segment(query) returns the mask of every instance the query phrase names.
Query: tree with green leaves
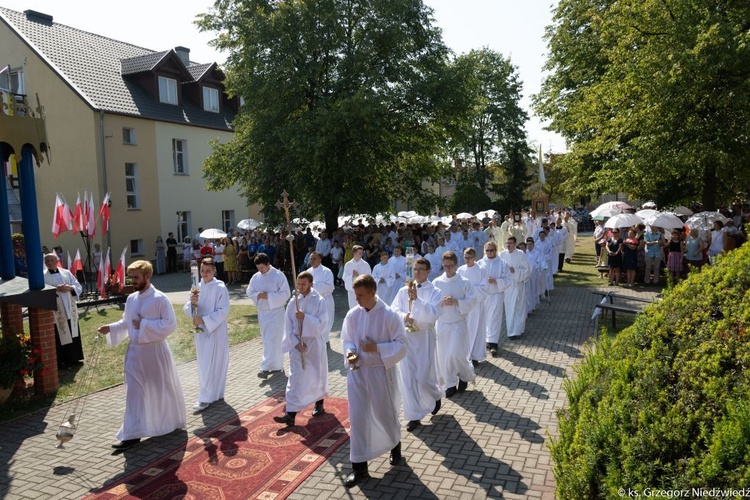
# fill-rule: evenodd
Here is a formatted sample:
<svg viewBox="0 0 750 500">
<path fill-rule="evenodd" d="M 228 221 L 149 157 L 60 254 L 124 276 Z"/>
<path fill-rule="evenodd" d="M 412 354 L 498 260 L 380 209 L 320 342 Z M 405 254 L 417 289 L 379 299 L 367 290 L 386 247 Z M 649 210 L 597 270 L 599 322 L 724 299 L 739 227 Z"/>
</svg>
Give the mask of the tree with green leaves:
<svg viewBox="0 0 750 500">
<path fill-rule="evenodd" d="M 316 216 L 322 213 L 329 229 L 336 227 L 339 213 L 375 213 L 388 210 L 395 199 L 406 201 L 417 210 L 430 211 L 437 203 L 437 195 L 422 188 L 423 180 L 438 180 L 440 171 L 436 153 L 444 143 L 445 120 L 455 91 L 446 75 L 448 52 L 441 39 L 440 31 L 433 26 L 432 11 L 417 0 L 325 0 L 310 2 L 298 0 L 217 0 L 211 10 L 198 23 L 202 30 L 219 33 L 213 45 L 228 53 L 225 82 L 230 93 L 241 96 L 244 102 L 234 122 L 235 136 L 226 144 L 214 144 L 214 151 L 203 166 L 210 189 L 223 189 L 237 184 L 249 202 L 261 202 L 269 216 L 276 212 L 271 208 L 285 188 L 301 206 L 302 215 Z"/>
<path fill-rule="evenodd" d="M 546 67 L 550 72 L 534 102 L 537 112 L 551 121 L 551 129 L 565 136 L 571 150 L 560 162 L 580 195 L 611 191 L 626 191 L 637 197 L 656 198 L 675 203 L 700 197 L 706 210 L 727 202 L 750 184 L 750 73 L 750 2 L 735 0 L 627 0 L 560 0 L 547 33 L 549 55 Z"/>
<path fill-rule="evenodd" d="M 517 73 L 517 68 L 512 65 L 510 58 L 484 47 L 456 57 L 452 65 L 452 70 L 460 81 L 459 88 L 463 89 L 461 96 L 461 112 L 455 116 L 448 147 L 452 156 L 463 160 L 464 168 L 470 172 L 475 183 L 483 190 L 487 189 L 492 179 L 491 166 L 499 164 L 504 161 L 503 167 L 509 166 L 512 154 L 509 150 L 526 141 L 526 135 L 524 126 L 529 117 L 520 105 L 521 93 L 521 85 Z"/>
</svg>

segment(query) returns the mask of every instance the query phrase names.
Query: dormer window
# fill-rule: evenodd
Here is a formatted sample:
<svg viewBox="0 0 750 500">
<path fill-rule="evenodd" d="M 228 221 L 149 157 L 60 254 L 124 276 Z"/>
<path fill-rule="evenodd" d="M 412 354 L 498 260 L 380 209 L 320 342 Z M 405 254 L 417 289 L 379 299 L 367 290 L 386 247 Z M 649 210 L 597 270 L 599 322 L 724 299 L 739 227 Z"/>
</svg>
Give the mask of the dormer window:
<svg viewBox="0 0 750 500">
<path fill-rule="evenodd" d="M 160 102 L 165 103 L 177 105 L 178 104 L 177 87 L 177 80 L 160 76 L 158 77 L 159 87 L 159 96 Z"/>
<path fill-rule="evenodd" d="M 203 106 L 206 111 L 218 113 L 219 111 L 219 93 L 218 89 L 204 86 L 203 89 Z"/>
</svg>

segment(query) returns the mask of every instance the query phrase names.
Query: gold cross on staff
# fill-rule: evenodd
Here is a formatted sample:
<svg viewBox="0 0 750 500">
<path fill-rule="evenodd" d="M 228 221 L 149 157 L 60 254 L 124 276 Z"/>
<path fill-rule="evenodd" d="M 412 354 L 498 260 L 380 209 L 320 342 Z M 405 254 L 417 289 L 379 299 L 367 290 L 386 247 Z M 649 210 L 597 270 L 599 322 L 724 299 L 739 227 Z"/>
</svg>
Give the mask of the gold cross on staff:
<svg viewBox="0 0 750 500">
<path fill-rule="evenodd" d="M 285 189 L 282 193 L 283 202 L 278 200 L 275 204 L 276 208 L 283 209 L 285 213 L 287 225 L 289 226 L 288 228 L 289 230 L 291 225 L 290 218 L 290 209 L 294 209 L 298 206 L 296 202 L 289 202 L 288 198 L 288 194 Z"/>
</svg>

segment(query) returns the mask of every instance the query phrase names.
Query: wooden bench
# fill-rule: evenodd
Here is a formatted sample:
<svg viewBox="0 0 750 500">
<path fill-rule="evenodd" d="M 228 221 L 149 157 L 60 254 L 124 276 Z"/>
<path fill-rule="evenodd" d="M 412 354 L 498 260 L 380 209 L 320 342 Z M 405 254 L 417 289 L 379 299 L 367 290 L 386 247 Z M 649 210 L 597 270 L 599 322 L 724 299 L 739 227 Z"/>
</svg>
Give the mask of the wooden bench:
<svg viewBox="0 0 750 500">
<path fill-rule="evenodd" d="M 605 292 L 596 290 L 591 293 L 604 297 L 602 301 L 596 304 L 596 309 L 602 312 L 605 321 L 608 314 L 611 310 L 612 322 L 613 328 L 616 328 L 616 312 L 638 315 L 642 311 L 645 306 L 639 307 L 613 303 L 614 299 L 637 302 L 645 304 L 655 303 L 655 300 L 634 296 L 621 294 L 611 291 Z M 598 334 L 598 324 L 597 326 L 597 336 Z M 609 298 L 609 302 L 605 301 Z"/>
</svg>

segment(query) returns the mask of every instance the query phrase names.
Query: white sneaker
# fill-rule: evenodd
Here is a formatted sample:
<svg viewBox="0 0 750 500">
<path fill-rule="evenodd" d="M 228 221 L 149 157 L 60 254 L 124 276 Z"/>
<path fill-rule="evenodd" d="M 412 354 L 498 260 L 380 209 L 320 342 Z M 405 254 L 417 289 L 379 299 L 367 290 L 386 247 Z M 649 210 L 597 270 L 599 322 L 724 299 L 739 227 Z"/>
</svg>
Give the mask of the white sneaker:
<svg viewBox="0 0 750 500">
<path fill-rule="evenodd" d="M 209 407 L 209 403 L 206 403 L 196 402 L 193 406 L 192 408 L 194 412 L 200 412 L 204 410 Z"/>
</svg>

